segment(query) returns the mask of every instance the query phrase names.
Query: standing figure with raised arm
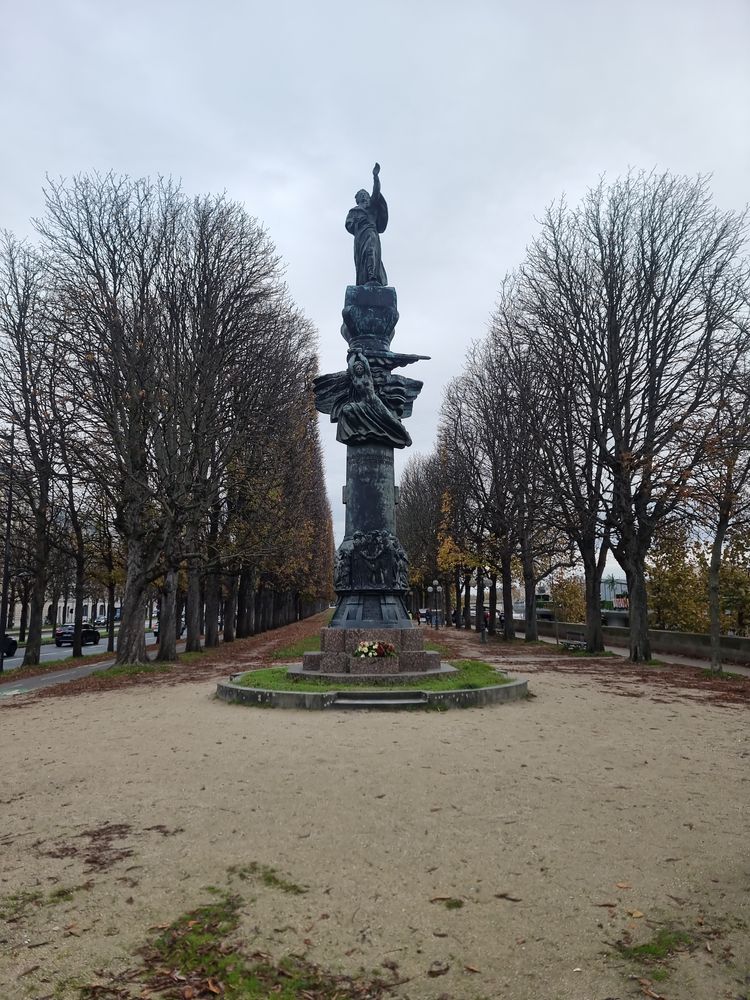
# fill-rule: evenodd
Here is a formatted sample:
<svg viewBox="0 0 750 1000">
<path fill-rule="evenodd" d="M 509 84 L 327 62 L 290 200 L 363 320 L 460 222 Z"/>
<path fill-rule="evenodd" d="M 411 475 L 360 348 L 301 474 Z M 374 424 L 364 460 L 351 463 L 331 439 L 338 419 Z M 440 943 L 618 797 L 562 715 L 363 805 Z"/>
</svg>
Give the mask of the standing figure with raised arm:
<svg viewBox="0 0 750 1000">
<path fill-rule="evenodd" d="M 347 231 L 354 236 L 354 257 L 356 272 L 356 285 L 372 284 L 387 285 L 387 276 L 382 262 L 380 238 L 379 234 L 385 231 L 388 221 L 388 210 L 386 202 L 382 195 L 379 177 L 380 166 L 377 162 L 373 169 L 373 187 L 371 195 L 362 188 L 355 196 L 356 205 L 348 212 L 345 224 Z"/>
</svg>

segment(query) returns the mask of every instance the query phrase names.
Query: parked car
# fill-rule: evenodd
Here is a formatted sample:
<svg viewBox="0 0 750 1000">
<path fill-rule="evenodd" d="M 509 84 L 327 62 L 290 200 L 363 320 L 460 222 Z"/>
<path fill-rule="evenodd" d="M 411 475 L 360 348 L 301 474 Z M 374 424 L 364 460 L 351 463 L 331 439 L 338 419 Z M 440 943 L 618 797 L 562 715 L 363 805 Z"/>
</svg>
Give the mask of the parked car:
<svg viewBox="0 0 750 1000">
<path fill-rule="evenodd" d="M 95 619 L 94 624 L 97 627 L 107 627 L 107 620 L 106 616 L 100 616 Z"/>
<path fill-rule="evenodd" d="M 3 653 L 4 657 L 11 657 L 15 655 L 18 644 L 15 638 L 6 634 L 5 633 L 3 640 Z"/>
<path fill-rule="evenodd" d="M 75 627 L 73 622 L 59 627 L 55 631 L 55 644 L 58 648 L 65 644 L 73 644 Z M 93 644 L 99 644 L 100 640 L 100 634 L 94 626 L 87 622 L 82 623 L 81 638 L 82 646 L 88 643 Z"/>
</svg>

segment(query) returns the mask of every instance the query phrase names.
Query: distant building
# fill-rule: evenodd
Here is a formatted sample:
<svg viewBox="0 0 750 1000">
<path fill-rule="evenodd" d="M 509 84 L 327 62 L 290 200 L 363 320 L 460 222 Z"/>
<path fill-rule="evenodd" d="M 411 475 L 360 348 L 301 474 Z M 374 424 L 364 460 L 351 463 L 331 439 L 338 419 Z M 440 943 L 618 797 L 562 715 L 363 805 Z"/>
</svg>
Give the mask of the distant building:
<svg viewBox="0 0 750 1000">
<path fill-rule="evenodd" d="M 601 581 L 601 599 L 603 607 L 609 607 L 615 609 L 627 610 L 629 607 L 627 584 L 625 580 L 611 575 Z"/>
</svg>

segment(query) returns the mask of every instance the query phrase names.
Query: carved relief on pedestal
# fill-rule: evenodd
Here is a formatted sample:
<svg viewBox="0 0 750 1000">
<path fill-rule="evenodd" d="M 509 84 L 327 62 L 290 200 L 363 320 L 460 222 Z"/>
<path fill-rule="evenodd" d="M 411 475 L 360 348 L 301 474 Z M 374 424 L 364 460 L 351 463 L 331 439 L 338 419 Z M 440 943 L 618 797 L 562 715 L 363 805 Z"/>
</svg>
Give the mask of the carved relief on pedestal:
<svg viewBox="0 0 750 1000">
<path fill-rule="evenodd" d="M 396 536 L 388 531 L 355 531 L 352 538 L 344 540 L 336 554 L 334 584 L 336 592 L 370 590 L 403 591 L 408 590 L 408 560 L 404 549 Z"/>
</svg>

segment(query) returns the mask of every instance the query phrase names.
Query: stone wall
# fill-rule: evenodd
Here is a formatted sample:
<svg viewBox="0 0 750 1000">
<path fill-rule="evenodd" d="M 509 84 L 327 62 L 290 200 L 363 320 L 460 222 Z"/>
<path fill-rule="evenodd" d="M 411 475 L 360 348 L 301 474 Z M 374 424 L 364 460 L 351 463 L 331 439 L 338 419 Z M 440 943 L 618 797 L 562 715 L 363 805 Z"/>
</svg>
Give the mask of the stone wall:
<svg viewBox="0 0 750 1000">
<path fill-rule="evenodd" d="M 710 639 L 707 634 L 657 630 L 649 630 L 649 637 L 653 654 L 674 654 L 710 660 Z M 750 662 L 750 638 L 735 636 L 723 635 L 720 642 L 721 656 L 723 660 L 744 664 Z M 540 636 L 551 637 L 585 639 L 585 626 L 579 623 L 549 622 L 538 622 L 538 629 Z M 604 626 L 603 630 L 605 645 L 629 647 L 629 629 L 624 627 Z M 514 625 L 517 632 L 525 632 L 525 623 L 520 620 L 515 620 Z"/>
</svg>

